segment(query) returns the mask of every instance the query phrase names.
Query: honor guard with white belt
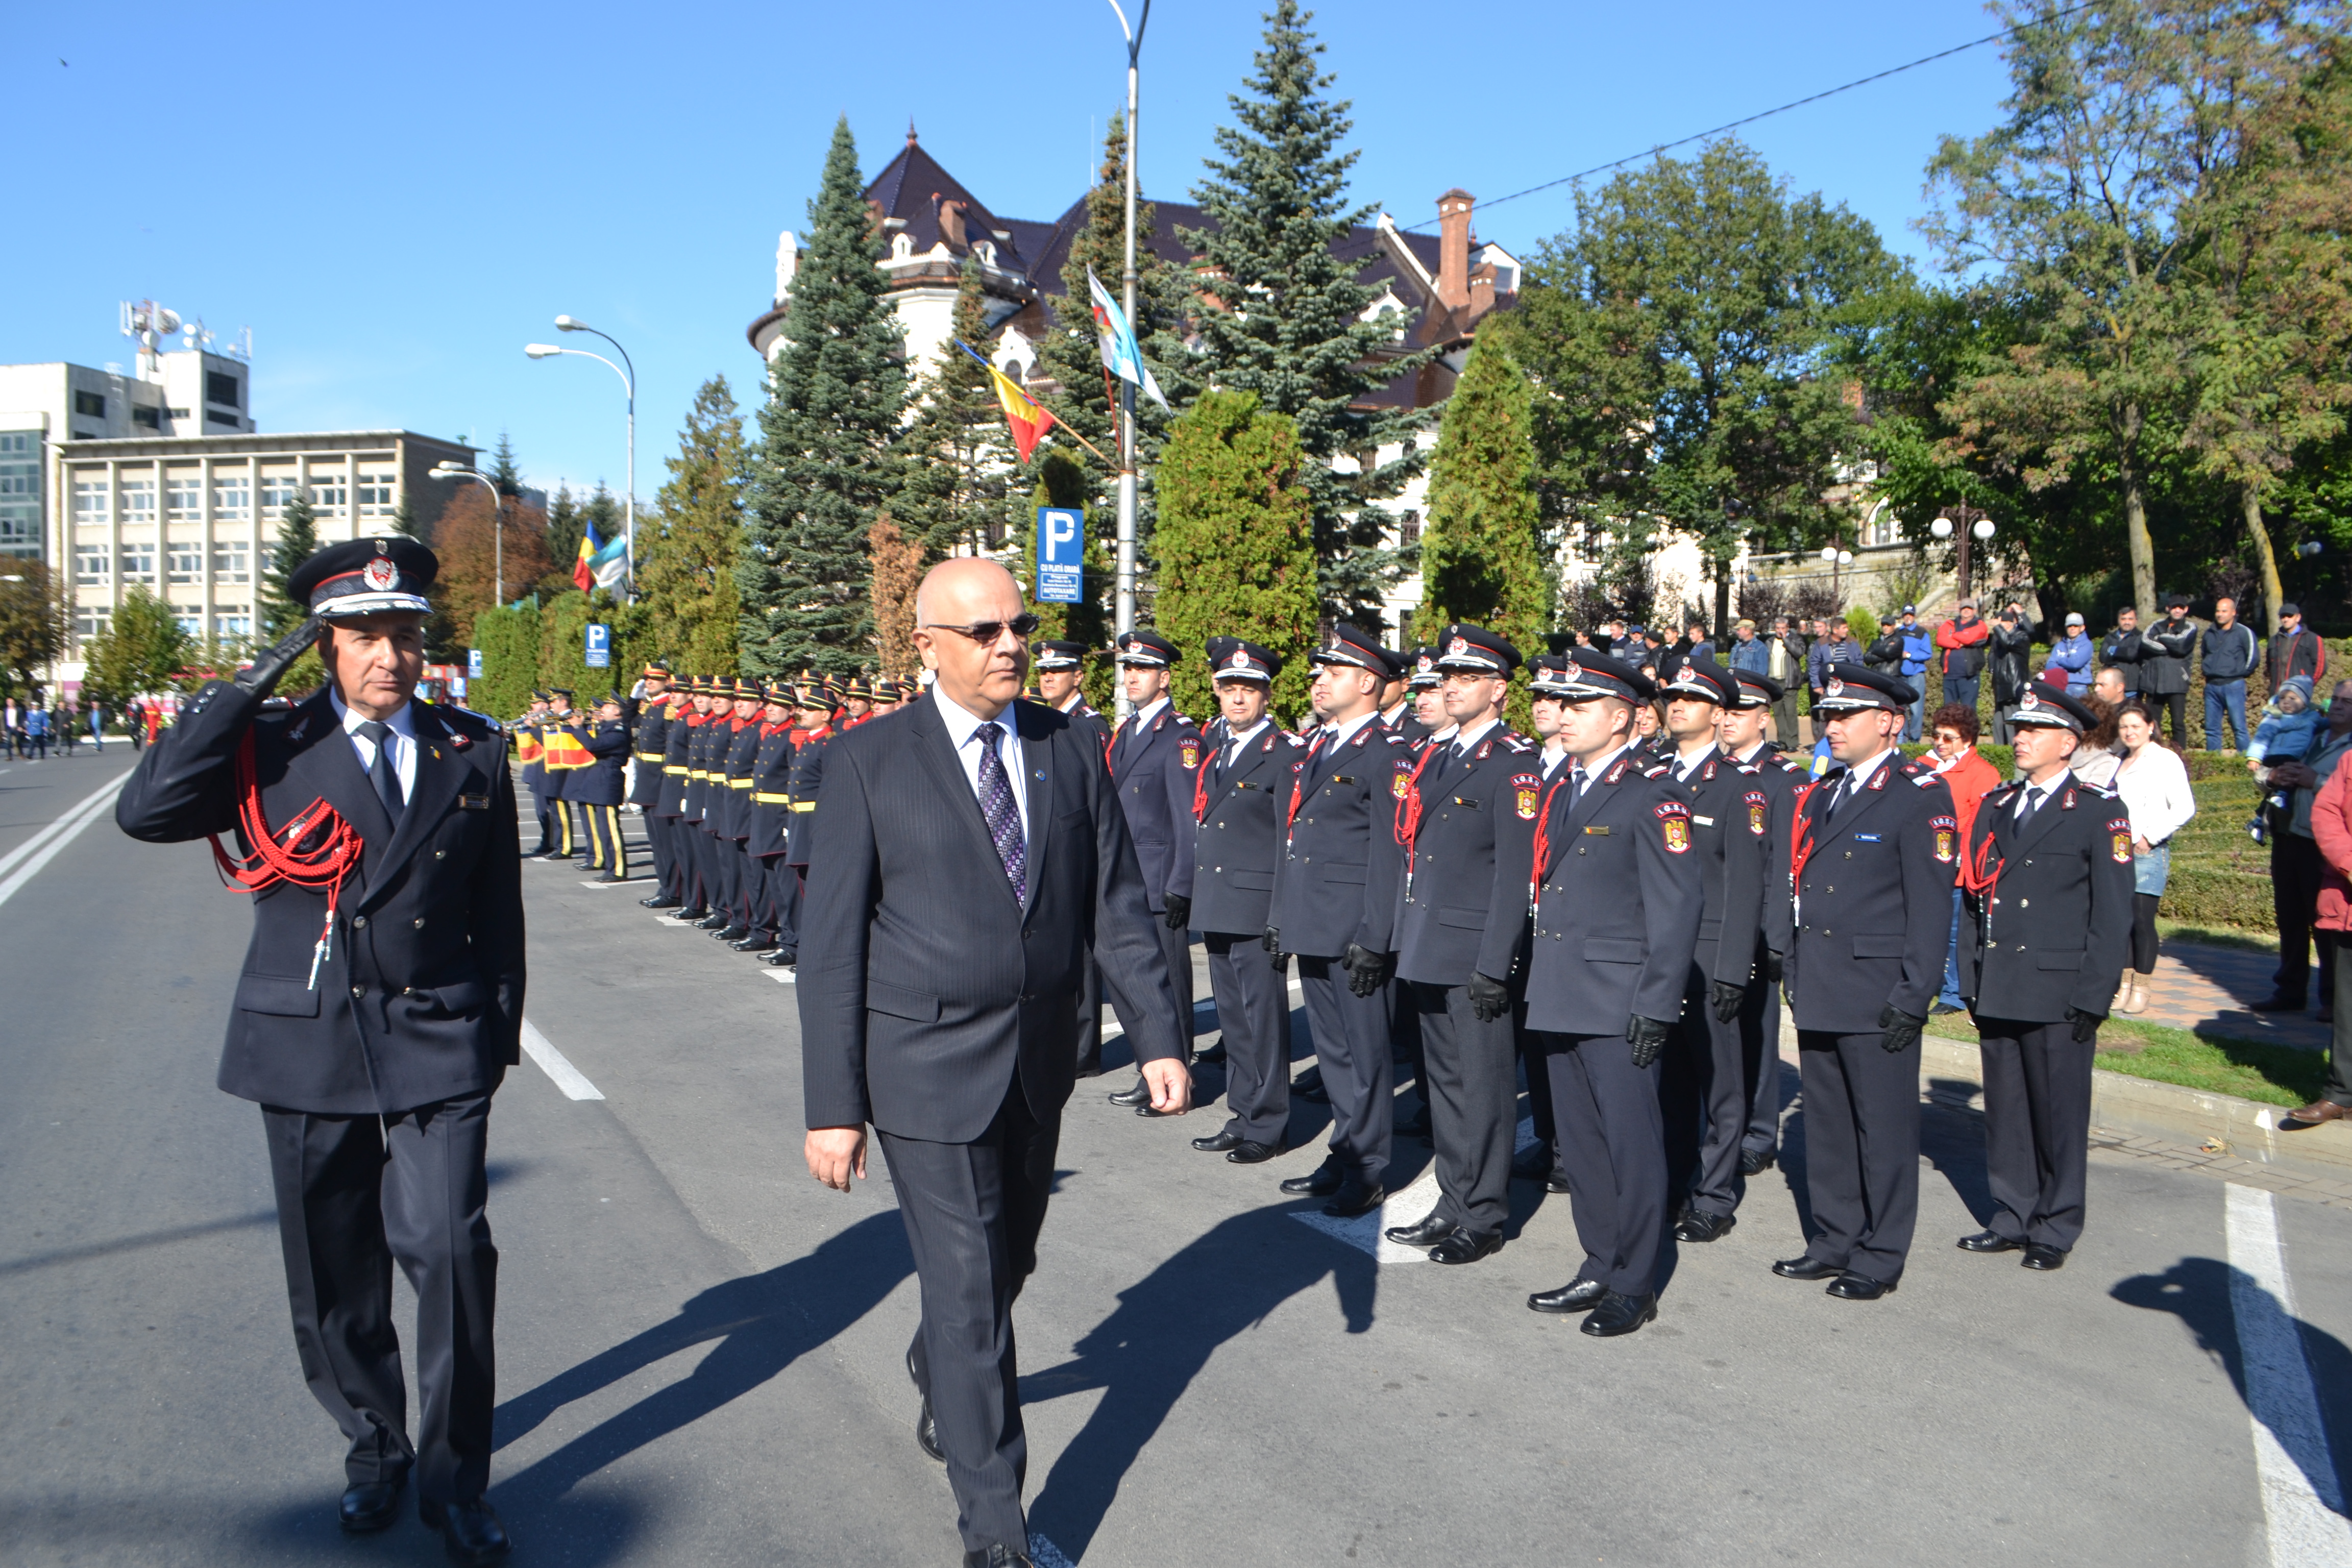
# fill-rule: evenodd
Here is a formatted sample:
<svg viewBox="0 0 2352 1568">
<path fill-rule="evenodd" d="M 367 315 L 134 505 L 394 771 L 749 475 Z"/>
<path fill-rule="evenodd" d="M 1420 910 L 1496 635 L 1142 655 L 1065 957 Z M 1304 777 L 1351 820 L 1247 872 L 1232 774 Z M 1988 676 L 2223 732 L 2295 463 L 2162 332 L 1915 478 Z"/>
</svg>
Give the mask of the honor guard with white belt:
<svg viewBox="0 0 2352 1568">
<path fill-rule="evenodd" d="M 671 706 L 667 697 L 673 678 L 667 665 L 657 662 L 646 665 L 642 677 L 644 697 L 632 742 L 634 766 L 627 800 L 638 808 L 654 866 L 655 891 L 640 902 L 648 908 L 667 907 L 662 902 L 670 881 L 671 854 L 667 819 L 658 815 L 663 789 Z"/>
</svg>

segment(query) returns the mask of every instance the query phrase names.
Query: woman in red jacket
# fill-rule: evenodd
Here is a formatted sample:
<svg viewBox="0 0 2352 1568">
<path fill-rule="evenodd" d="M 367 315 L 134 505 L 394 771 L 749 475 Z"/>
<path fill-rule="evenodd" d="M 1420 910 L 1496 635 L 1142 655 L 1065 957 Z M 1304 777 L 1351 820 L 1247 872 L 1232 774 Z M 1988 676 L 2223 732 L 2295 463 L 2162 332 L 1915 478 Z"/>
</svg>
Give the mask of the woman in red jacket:
<svg viewBox="0 0 2352 1568">
<path fill-rule="evenodd" d="M 2338 933 L 2352 932 L 2352 767 L 2338 765 L 2314 795 L 2309 821 L 2325 867 L 2314 926 Z M 2319 1100 L 2292 1113 L 2282 1125 L 2291 1131 L 2352 1116 L 2352 993 L 2340 990 L 2347 968 L 2352 968 L 2352 940 L 2340 939 L 2333 944 L 2339 990 L 2333 1031 L 2330 1073 Z"/>
<path fill-rule="evenodd" d="M 1958 824 L 1958 845 L 1969 844 L 1973 819 L 1981 797 L 2001 782 L 1997 768 L 1975 748 L 1981 732 L 1979 717 L 1974 707 L 1950 702 L 1936 711 L 1931 725 L 1933 761 L 1950 791 Z M 1957 938 L 1961 913 L 1959 889 L 1954 888 L 1954 922 L 1942 989 L 1934 1006 L 1938 1013 L 1958 1012 L 1963 1005 L 1958 992 Z"/>
</svg>

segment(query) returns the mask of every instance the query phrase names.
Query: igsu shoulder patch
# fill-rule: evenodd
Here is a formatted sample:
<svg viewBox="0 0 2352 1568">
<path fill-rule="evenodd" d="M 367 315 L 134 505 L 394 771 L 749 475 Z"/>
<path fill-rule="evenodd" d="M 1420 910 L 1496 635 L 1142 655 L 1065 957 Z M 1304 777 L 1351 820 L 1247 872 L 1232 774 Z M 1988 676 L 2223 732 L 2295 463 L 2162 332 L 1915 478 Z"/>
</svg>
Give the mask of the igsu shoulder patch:
<svg viewBox="0 0 2352 1568">
<path fill-rule="evenodd" d="M 1537 816 L 1542 780 L 1537 773 L 1520 773 L 1513 776 L 1510 782 L 1517 815 L 1522 820 L 1532 821 Z"/>
<path fill-rule="evenodd" d="M 1760 837 L 1766 834 L 1769 812 L 1769 799 L 1763 792 L 1751 790 L 1743 793 L 1742 801 L 1746 810 L 1748 828 L 1752 835 Z"/>
<path fill-rule="evenodd" d="M 2127 817 L 2111 820 L 2106 826 L 2111 838 L 2111 853 L 2115 861 L 2123 864 L 2129 864 L 2133 858 L 2133 837 Z"/>
<path fill-rule="evenodd" d="M 1658 803 L 1654 811 L 1662 825 L 1664 846 L 1667 852 L 1675 854 L 1687 853 L 1691 846 L 1690 814 L 1685 805 L 1676 800 Z"/>
<path fill-rule="evenodd" d="M 1410 792 L 1413 770 L 1413 764 L 1410 757 L 1402 756 L 1395 758 L 1392 771 L 1391 792 L 1393 797 L 1402 801 Z"/>
<path fill-rule="evenodd" d="M 1930 826 L 1934 834 L 1935 858 L 1939 863 L 1951 864 L 1957 859 L 1958 826 L 1955 816 L 1938 815 L 1930 818 Z"/>
<path fill-rule="evenodd" d="M 1197 769 L 1200 760 L 1200 746 L 1196 737 L 1188 736 L 1180 741 L 1180 754 L 1182 764 L 1187 770 Z"/>
</svg>

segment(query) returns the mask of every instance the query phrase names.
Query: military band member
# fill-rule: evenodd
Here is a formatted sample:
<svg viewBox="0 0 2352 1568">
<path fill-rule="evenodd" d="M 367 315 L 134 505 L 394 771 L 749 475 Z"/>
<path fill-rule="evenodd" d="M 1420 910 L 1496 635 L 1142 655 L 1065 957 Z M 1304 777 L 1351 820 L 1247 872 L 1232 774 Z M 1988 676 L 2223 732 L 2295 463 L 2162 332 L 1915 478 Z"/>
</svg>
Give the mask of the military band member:
<svg viewBox="0 0 2352 1568">
<path fill-rule="evenodd" d="M 594 717 L 569 727 L 569 732 L 591 760 L 588 764 L 575 771 L 567 789 L 586 824 L 593 868 L 599 870 L 598 883 L 612 883 L 626 880 L 626 854 L 619 810 L 625 788 L 624 771 L 629 757 L 632 739 L 623 714 L 624 701 L 618 693 L 609 691 L 598 702 Z"/>
<path fill-rule="evenodd" d="M 1961 988 L 1979 1031 L 1984 1076 L 1988 1183 L 1995 1207 L 1987 1228 L 1958 1242 L 1964 1251 L 1995 1253 L 2023 1249 L 2023 1267 L 2044 1271 L 2061 1268 L 2084 1228 L 2093 1061 L 2097 1037 L 2127 958 L 2133 889 L 2133 829 L 2117 795 L 2075 778 L 2067 763 L 2097 718 L 2082 701 L 2037 687 L 2028 690 L 2011 719 L 2019 779 L 1987 794 L 1978 808 L 1962 867 L 1966 910 L 1958 940 Z"/>
<path fill-rule="evenodd" d="M 1381 965 L 1367 941 L 1370 926 L 1388 927 L 1389 910 L 1375 920 L 1368 907 L 1373 858 L 1393 853 L 1396 762 L 1407 753 L 1405 741 L 1384 723 L 1375 704 L 1385 687 L 1402 674 L 1402 657 L 1380 647 L 1375 636 L 1341 622 L 1328 645 L 1316 651 L 1312 701 L 1322 726 L 1313 745 L 1298 762 L 1282 812 L 1282 842 L 1265 942 L 1274 952 L 1297 954 L 1303 1004 L 1310 1022 L 1322 1091 L 1331 1106 L 1329 1152 L 1317 1172 L 1281 1183 L 1285 1194 L 1328 1198 L 1324 1213 L 1344 1218 L 1370 1212 L 1383 1202 L 1393 1131 L 1390 987 L 1384 984 L 1359 995 L 1348 982 L 1355 964 Z"/>
<path fill-rule="evenodd" d="M 567 797 L 570 776 L 584 759 L 584 751 L 577 750 L 567 731 L 573 719 L 572 690 L 557 687 L 550 689 L 550 705 L 540 728 L 542 745 L 543 798 L 554 824 L 554 845 L 546 858 L 573 860 L 585 849 Z"/>
<path fill-rule="evenodd" d="M 1781 1104 L 1780 1045 L 1782 968 L 1791 935 L 1787 867 L 1793 809 L 1809 776 L 1807 767 L 1769 742 L 1765 732 L 1784 695 L 1781 684 L 1764 675 L 1736 669 L 1738 702 L 1719 714 L 1718 730 L 1722 749 L 1737 763 L 1754 765 L 1768 799 L 1769 880 L 1762 947 L 1739 1019 L 1750 1100 L 1748 1129 L 1738 1164 L 1741 1177 L 1751 1177 L 1776 1163 Z"/>
<path fill-rule="evenodd" d="M 341 1526 L 354 1534 L 389 1527 L 413 1473 L 422 1516 L 461 1563 L 503 1562 L 510 1543 L 486 1494 L 493 1447 L 496 1251 L 487 1217 L 486 1131 L 492 1096 L 519 1055 L 525 992 L 524 920 L 513 784 L 497 725 L 462 710 L 415 700 L 436 557 L 422 542 L 396 535 L 327 545 L 293 570 L 287 588 L 311 617 L 232 681 L 209 681 L 146 753 L 116 803 L 116 821 L 131 837 L 162 844 L 234 835 L 238 883 L 253 889 L 254 929 L 220 1060 L 218 1087 L 261 1108 L 296 1339 L 305 1380 L 347 1440 Z M 415 1426 L 394 1323 L 396 1263 L 417 1299 Z M 269 690 L 314 637 L 327 682 L 290 708 L 266 710 Z"/>
<path fill-rule="evenodd" d="M 689 751 L 688 781 L 681 820 L 694 865 L 698 889 L 690 910 L 681 910 L 676 917 L 703 929 L 719 929 L 725 922 L 722 890 L 718 880 L 709 822 L 714 803 L 711 766 L 714 748 L 730 734 L 727 725 L 731 713 L 731 683 L 707 678 L 697 686 L 695 706 L 697 710 Z"/>
<path fill-rule="evenodd" d="M 1227 1062 L 1227 1122 L 1217 1132 L 1192 1140 L 1193 1147 L 1239 1164 L 1264 1163 L 1287 1148 L 1289 1006 L 1281 958 L 1265 947 L 1285 808 L 1303 748 L 1268 715 L 1268 698 L 1283 662 L 1271 649 L 1239 638 L 1219 636 L 1205 642 L 1221 716 L 1205 735 L 1168 896 L 1166 923 L 1201 931 Z"/>
<path fill-rule="evenodd" d="M 643 671 L 644 697 L 632 743 L 635 764 L 627 800 L 639 808 L 654 867 L 655 892 L 641 902 L 649 908 L 661 907 L 671 880 L 668 821 L 658 814 L 664 784 L 667 734 L 672 705 L 667 699 L 672 677 L 666 664 L 651 663 Z"/>
<path fill-rule="evenodd" d="M 1193 987 L 1187 910 L 1170 902 L 1195 773 L 1202 759 L 1201 738 L 1192 721 L 1174 711 L 1168 694 L 1171 667 L 1181 657 L 1175 646 L 1154 631 L 1135 629 L 1118 637 L 1115 655 L 1132 716 L 1117 727 L 1107 761 L 1136 851 L 1179 1012 L 1176 1032 L 1189 1050 L 1192 1034 Z M 1150 1087 L 1139 1075 L 1133 1086 L 1110 1095 L 1111 1102 L 1133 1108 L 1139 1115 L 1152 1115 Z M 1134 1034 L 1133 1021 L 1122 1019 L 1122 1026 Z"/>
<path fill-rule="evenodd" d="M 1403 853 L 1387 947 L 1420 1024 L 1441 1200 L 1424 1220 L 1384 1232 L 1398 1244 L 1427 1247 L 1433 1262 L 1467 1265 L 1487 1256 L 1502 1245 L 1515 1128 L 1516 1074 L 1509 965 L 1498 978 L 1480 974 L 1478 963 L 1499 873 L 1514 858 L 1513 843 L 1532 834 L 1539 784 L 1532 744 L 1509 730 L 1501 714 L 1510 676 L 1522 661 L 1515 647 L 1486 628 L 1459 623 L 1447 627 L 1440 657 L 1444 711 L 1454 727 L 1449 739 L 1432 739 L 1407 780 L 1398 830 Z"/>
<path fill-rule="evenodd" d="M 1899 1283 L 1916 1221 L 1920 1037 L 1941 979 L 1951 931 L 1957 824 L 1948 786 L 1930 768 L 1905 761 L 1896 747 L 1915 689 L 1895 677 L 1842 664 L 1817 702 L 1834 763 L 1797 811 L 1790 850 L 1796 929 L 1785 967 L 1790 1003 L 1798 1032 L 1806 1134 L 1807 1187 L 1814 1233 L 1804 1254 L 1772 1265 L 1782 1278 L 1831 1281 L 1827 1293 L 1843 1300 L 1874 1300 Z"/>
<path fill-rule="evenodd" d="M 795 751 L 796 692 L 787 684 L 763 686 L 749 797 L 744 808 L 745 837 L 742 844 L 750 894 L 750 934 L 733 944 L 737 951 L 769 955 L 797 942 L 792 916 L 798 882 L 784 864 L 790 815 L 790 776 Z"/>
<path fill-rule="evenodd" d="M 561 843 L 561 835 L 551 815 L 545 795 L 546 784 L 542 727 L 548 715 L 550 697 L 546 691 L 533 689 L 526 712 L 514 726 L 514 755 L 520 767 L 523 783 L 530 795 L 540 837 L 537 846 L 524 856 L 534 859 L 553 853 Z"/>
</svg>

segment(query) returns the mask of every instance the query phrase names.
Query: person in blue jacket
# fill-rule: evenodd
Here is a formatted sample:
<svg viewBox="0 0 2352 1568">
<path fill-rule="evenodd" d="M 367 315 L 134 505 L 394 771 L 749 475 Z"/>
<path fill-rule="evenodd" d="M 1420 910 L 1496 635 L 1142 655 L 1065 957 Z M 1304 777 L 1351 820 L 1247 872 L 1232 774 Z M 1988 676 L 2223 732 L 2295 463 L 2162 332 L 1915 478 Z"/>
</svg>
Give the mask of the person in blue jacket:
<svg viewBox="0 0 2352 1568">
<path fill-rule="evenodd" d="M 2078 611 L 2066 616 L 2063 637 L 2053 642 L 2045 668 L 2055 668 L 2066 671 L 2067 694 L 2078 699 L 2088 693 L 2092 680 L 2093 647 L 2084 630 L 2084 618 Z"/>
<path fill-rule="evenodd" d="M 1918 621 L 1916 605 L 1904 605 L 1897 625 L 1889 630 L 1901 638 L 1902 653 L 1898 672 L 1916 695 L 1906 711 L 1904 742 L 1916 742 L 1922 739 L 1926 687 L 1925 673 L 1936 656 L 1931 629 Z"/>
</svg>

